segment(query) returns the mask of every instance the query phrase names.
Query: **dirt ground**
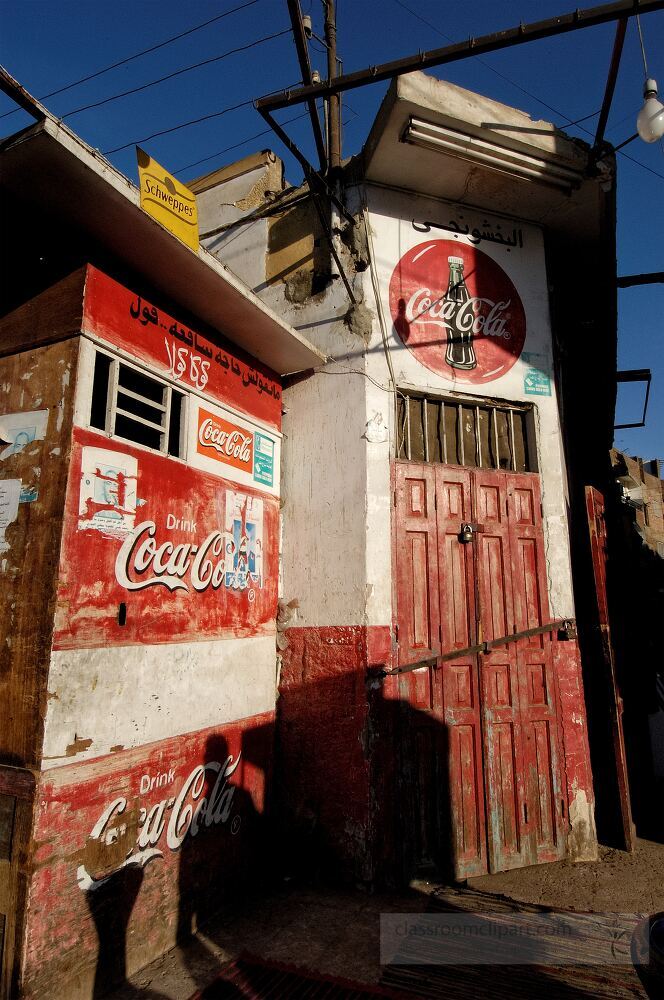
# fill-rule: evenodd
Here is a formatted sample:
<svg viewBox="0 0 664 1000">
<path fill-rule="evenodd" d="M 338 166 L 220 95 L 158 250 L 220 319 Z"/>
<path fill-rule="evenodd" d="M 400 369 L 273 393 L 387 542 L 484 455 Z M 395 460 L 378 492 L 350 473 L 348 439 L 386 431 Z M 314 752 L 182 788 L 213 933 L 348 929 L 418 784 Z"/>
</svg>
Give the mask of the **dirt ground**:
<svg viewBox="0 0 664 1000">
<path fill-rule="evenodd" d="M 289 883 L 260 896 L 252 896 L 225 909 L 185 948 L 176 948 L 134 976 L 126 986 L 110 995 L 116 1000 L 158 999 L 186 1000 L 213 980 L 220 965 L 243 952 L 366 984 L 381 982 L 385 970 L 379 960 L 379 924 L 381 912 L 425 913 L 446 891 L 438 882 L 415 881 L 408 890 L 397 893 L 376 893 L 296 886 Z M 476 898 L 488 896 L 489 909 L 492 899 L 582 912 L 650 914 L 664 910 L 664 845 L 640 840 L 634 855 L 602 847 L 598 862 L 574 864 L 566 861 L 467 880 L 467 890 Z M 611 996 L 647 997 L 636 976 L 628 991 L 611 992 Z"/>
<path fill-rule="evenodd" d="M 598 862 L 574 863 L 564 860 L 559 862 L 470 879 L 467 884 L 478 890 L 499 893 L 515 900 L 556 908 L 588 912 L 614 911 L 619 912 L 652 913 L 664 911 L 664 845 L 640 839 L 633 854 L 600 846 L 600 856 Z"/>
</svg>

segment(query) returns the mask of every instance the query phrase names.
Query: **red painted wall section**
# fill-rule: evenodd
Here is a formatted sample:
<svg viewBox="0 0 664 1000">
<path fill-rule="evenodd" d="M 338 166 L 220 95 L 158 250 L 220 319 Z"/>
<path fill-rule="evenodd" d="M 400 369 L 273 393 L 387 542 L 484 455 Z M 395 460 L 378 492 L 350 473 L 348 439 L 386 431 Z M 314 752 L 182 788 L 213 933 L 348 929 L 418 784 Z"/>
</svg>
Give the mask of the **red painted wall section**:
<svg viewBox="0 0 664 1000">
<path fill-rule="evenodd" d="M 179 641 L 255 635 L 274 630 L 278 580 L 278 500 L 190 467 L 183 463 L 108 438 L 97 433 L 75 428 L 66 501 L 54 646 L 59 649 Z"/>
<path fill-rule="evenodd" d="M 560 703 L 560 717 L 564 757 L 564 768 L 567 785 L 568 817 L 576 821 L 577 830 L 569 836 L 568 850 L 571 858 L 579 860 L 596 855 L 596 836 L 594 822 L 594 795 L 580 655 L 577 641 L 554 641 L 554 662 L 557 674 Z M 586 807 L 588 812 L 587 819 L 584 815 Z"/>
<path fill-rule="evenodd" d="M 206 393 L 220 402 L 239 409 L 279 429 L 281 424 L 281 386 L 277 375 L 271 369 L 244 355 L 213 331 L 194 330 L 135 291 L 126 288 L 92 266 L 88 266 L 84 299 L 83 332 L 95 335 L 153 367 L 156 373 L 163 374 Z"/>
<path fill-rule="evenodd" d="M 216 729 L 206 730 L 91 761 L 45 772 L 40 781 L 35 829 L 35 870 L 30 889 L 30 919 L 25 947 L 25 996 L 74 999 L 92 996 L 93 980 L 108 987 L 111 975 L 131 973 L 171 947 L 223 904 L 228 893 L 261 874 L 262 858 L 268 871 L 271 863 L 266 811 L 266 790 L 271 780 L 274 716 L 269 713 Z"/>
<path fill-rule="evenodd" d="M 287 630 L 288 647 L 284 649 L 277 710 L 277 750 L 279 765 L 279 813 L 287 856 L 286 864 L 293 872 L 364 881 L 374 878 L 375 860 L 374 796 L 379 793 L 371 785 L 371 762 L 373 739 L 366 669 L 391 665 L 391 636 L 389 627 L 332 626 L 328 627 L 294 627 Z"/>
</svg>

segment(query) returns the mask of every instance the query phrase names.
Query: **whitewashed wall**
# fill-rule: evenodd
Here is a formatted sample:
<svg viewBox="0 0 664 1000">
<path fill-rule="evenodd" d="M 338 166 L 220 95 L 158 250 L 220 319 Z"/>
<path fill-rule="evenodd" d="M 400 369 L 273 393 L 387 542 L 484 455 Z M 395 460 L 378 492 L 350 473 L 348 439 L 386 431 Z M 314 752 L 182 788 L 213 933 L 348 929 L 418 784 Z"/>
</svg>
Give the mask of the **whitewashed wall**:
<svg viewBox="0 0 664 1000">
<path fill-rule="evenodd" d="M 556 617 L 573 615 L 573 604 L 566 503 L 567 488 L 555 386 L 553 376 L 552 347 L 543 238 L 539 228 L 510 219 L 495 217 L 461 206 L 378 188 L 370 188 L 368 198 L 376 269 L 394 374 L 399 387 L 449 394 L 454 392 L 531 403 L 535 410 L 538 462 L 542 485 L 542 499 L 547 548 L 547 569 L 552 614 Z M 501 231 L 510 235 L 518 230 L 522 246 L 511 247 L 479 238 L 478 248 L 498 263 L 517 289 L 525 310 L 526 336 L 523 352 L 511 369 L 501 377 L 477 385 L 446 378 L 422 364 L 397 334 L 390 311 L 389 286 L 394 269 L 407 251 L 428 240 L 443 239 L 456 241 L 467 246 L 473 245 L 472 233 L 496 232 Z M 367 361 L 367 372 L 384 384 L 386 368 L 379 325 L 375 322 Z M 531 395 L 526 390 L 526 376 L 534 366 L 548 379 L 550 395 Z M 447 227 L 456 220 L 461 230 L 467 226 L 469 235 L 456 235 L 448 228 L 424 233 L 413 228 L 413 220 L 420 228 L 425 221 Z M 441 273 L 441 287 L 432 290 L 432 297 L 443 296 L 446 290 L 447 275 Z M 385 511 L 380 532 L 388 538 L 389 515 Z M 393 408 L 384 403 L 383 408 L 393 415 Z"/>
</svg>

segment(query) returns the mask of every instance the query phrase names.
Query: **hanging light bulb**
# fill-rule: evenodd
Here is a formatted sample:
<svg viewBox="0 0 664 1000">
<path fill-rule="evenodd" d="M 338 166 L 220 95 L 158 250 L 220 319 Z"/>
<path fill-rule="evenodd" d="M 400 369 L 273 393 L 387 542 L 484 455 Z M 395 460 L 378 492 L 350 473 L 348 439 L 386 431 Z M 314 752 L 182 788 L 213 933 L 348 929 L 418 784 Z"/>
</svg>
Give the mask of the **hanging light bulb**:
<svg viewBox="0 0 664 1000">
<path fill-rule="evenodd" d="M 647 79 L 644 86 L 644 104 L 637 117 L 637 131 L 642 140 L 649 143 L 656 142 L 664 136 L 664 105 L 658 100 L 657 91 L 657 82 L 653 79 Z"/>
</svg>

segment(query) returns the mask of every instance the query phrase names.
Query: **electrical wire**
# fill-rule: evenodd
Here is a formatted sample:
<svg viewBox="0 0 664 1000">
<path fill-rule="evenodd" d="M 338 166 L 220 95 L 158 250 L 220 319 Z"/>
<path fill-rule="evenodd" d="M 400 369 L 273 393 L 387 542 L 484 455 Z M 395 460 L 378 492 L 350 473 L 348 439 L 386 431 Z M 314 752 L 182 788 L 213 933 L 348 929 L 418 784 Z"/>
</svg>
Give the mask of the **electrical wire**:
<svg viewBox="0 0 664 1000">
<path fill-rule="evenodd" d="M 504 74 L 498 71 L 485 60 L 478 56 L 475 56 L 476 60 L 497 76 L 504 80 L 529 97 L 562 118 L 567 125 L 575 124 L 562 112 L 549 104 L 526 89 Z M 424 23 L 434 31 L 442 38 L 454 44 L 455 39 L 444 33 L 435 25 L 412 9 L 401 0 L 392 0 L 396 4 Z M 598 111 L 585 117 L 589 118 L 600 113 Z M 583 117 L 580 121 L 586 120 Z"/>
<path fill-rule="evenodd" d="M 568 127 L 579 123 L 572 121 L 562 112 L 542 100 L 503 74 L 496 70 L 482 58 L 475 56 L 478 61 L 492 72 L 562 118 Z M 413 10 L 401 0 L 392 1 L 428 26 L 443 38 L 449 41 L 454 41 L 451 37 L 443 33 L 432 23 Z M 664 175 L 626 153 L 621 149 L 619 155 L 659 178 L 664 180 Z M 579 130 L 594 139 L 593 133 L 579 125 Z M 592 115 L 585 116 L 588 118 L 593 117 L 597 112 Z M 578 122 L 586 120 L 582 118 Z"/>
<path fill-rule="evenodd" d="M 220 117 L 232 112 L 248 106 L 253 106 L 253 100 L 248 100 L 232 106 L 230 106 L 218 112 L 203 116 L 151 134 L 129 142 L 109 150 L 102 151 L 103 156 L 107 156 L 119 152 L 130 147 L 164 135 L 169 134 L 184 128 L 206 121 Z"/>
<path fill-rule="evenodd" d="M 123 150 L 132 146 L 166 134 L 212 119 L 223 116 L 228 113 L 249 106 L 253 106 L 255 100 L 251 99 L 229 107 L 217 112 L 188 121 L 176 126 L 143 137 L 113 149 L 102 151 L 102 155 L 106 156 Z"/>
<path fill-rule="evenodd" d="M 272 128 L 268 128 L 243 139 L 194 162 L 170 171 L 176 175 L 224 154 L 249 142 L 255 140 L 273 132 Z M 308 117 L 308 111 L 281 123 L 283 125 L 287 125 Z"/>
<path fill-rule="evenodd" d="M 636 16 L 636 20 L 638 31 L 643 62 L 644 66 L 644 70 L 645 78 L 647 79 L 649 75 L 643 37 L 639 14 L 637 12 Z"/>
<path fill-rule="evenodd" d="M 88 110 L 97 108 L 127 96 L 144 91 L 152 87 L 191 71 L 222 60 L 232 55 L 245 51 L 289 33 L 293 30 L 288 28 L 278 32 L 268 35 L 241 46 L 228 50 L 221 54 L 183 68 L 145 84 L 80 107 L 72 110 L 62 115 L 63 120 Z"/>
<path fill-rule="evenodd" d="M 244 9 L 263 1 L 261 0 L 247 0 L 247 2 L 235 7 L 150 47 L 109 65 L 95 72 L 70 83 L 38 98 L 42 101 L 54 96 L 58 95 L 105 74 L 110 71 L 160 49 L 174 42 Z M 16 112 L 21 109 L 16 109 L 0 115 L 0 120 Z"/>
</svg>

